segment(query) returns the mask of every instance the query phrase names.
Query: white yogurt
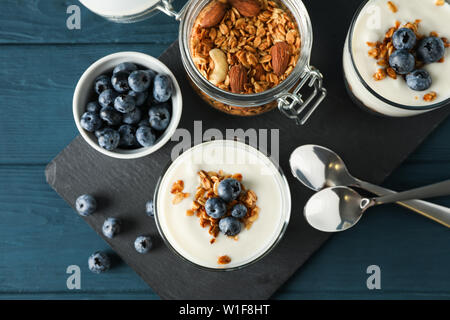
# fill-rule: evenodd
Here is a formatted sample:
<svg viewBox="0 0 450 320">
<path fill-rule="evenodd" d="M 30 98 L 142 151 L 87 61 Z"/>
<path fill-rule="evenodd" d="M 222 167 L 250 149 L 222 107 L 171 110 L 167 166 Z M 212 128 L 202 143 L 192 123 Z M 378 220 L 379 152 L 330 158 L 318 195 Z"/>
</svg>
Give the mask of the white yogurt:
<svg viewBox="0 0 450 320">
<path fill-rule="evenodd" d="M 80 0 L 80 2 L 90 10 L 99 15 L 103 16 L 118 17 L 135 15 L 144 12 L 159 2 L 161 1 L 159 0 L 100 0 Z"/>
<path fill-rule="evenodd" d="M 415 107 L 424 107 L 444 101 L 450 98 L 450 50 L 446 49 L 443 63 L 426 64 L 423 68 L 429 72 L 433 82 L 431 87 L 423 92 L 414 91 L 408 87 L 405 80 L 401 77 L 394 79 L 387 77 L 380 81 L 374 81 L 373 74 L 381 67 L 377 65 L 377 60 L 368 56 L 369 48 L 367 42 L 382 41 L 387 30 L 398 21 L 403 25 L 408 22 L 413 22 L 417 19 L 421 20 L 419 27 L 419 33 L 427 35 L 432 31 L 437 32 L 440 37 L 450 38 L 450 6 L 447 2 L 442 6 L 436 6 L 436 0 L 392 0 L 399 10 L 395 13 L 389 9 L 386 0 L 371 0 L 364 7 L 357 18 L 354 27 L 353 35 L 348 34 L 344 50 L 344 70 L 347 81 L 353 94 L 366 106 L 376 111 L 392 116 L 406 116 L 421 113 L 425 110 L 408 110 L 395 107 L 375 97 L 361 82 L 352 64 L 348 45 L 349 37 L 352 36 L 352 53 L 357 70 L 367 85 L 382 97 L 392 102 L 406 106 Z M 432 91 L 437 92 L 437 98 L 431 102 L 423 100 L 424 94 Z"/>
<path fill-rule="evenodd" d="M 182 256 L 188 260 L 203 267 L 214 268 L 234 268 L 253 261 L 262 255 L 275 244 L 287 225 L 290 215 L 291 202 L 289 188 L 285 179 L 270 160 L 257 150 L 242 143 L 231 141 L 215 141 L 199 145 L 185 152 L 174 161 L 166 172 L 159 185 L 156 203 L 156 214 L 160 230 L 173 248 Z M 240 173 L 244 176 L 242 183 L 246 188 L 254 191 L 258 197 L 257 205 L 260 209 L 259 217 L 248 231 L 243 225 L 237 241 L 220 233 L 214 243 L 210 243 L 211 236 L 208 231 L 208 227 L 202 228 L 199 223 L 199 218 L 195 216 L 187 216 L 186 212 L 191 206 L 196 189 L 200 184 L 197 172 L 201 170 L 214 171 L 222 170 L 228 174 Z M 188 192 L 192 195 L 177 205 L 172 204 L 173 196 L 170 192 L 171 186 L 178 180 L 183 180 L 185 185 L 184 192 Z M 231 257 L 231 263 L 224 265 L 219 265 L 217 261 L 223 254 Z"/>
</svg>

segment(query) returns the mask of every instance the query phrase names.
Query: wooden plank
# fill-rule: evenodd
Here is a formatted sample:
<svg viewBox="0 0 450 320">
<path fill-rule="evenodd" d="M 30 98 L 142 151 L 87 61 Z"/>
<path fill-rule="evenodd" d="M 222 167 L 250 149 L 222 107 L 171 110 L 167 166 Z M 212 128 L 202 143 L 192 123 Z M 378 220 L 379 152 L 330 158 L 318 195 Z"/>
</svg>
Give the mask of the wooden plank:
<svg viewBox="0 0 450 320">
<path fill-rule="evenodd" d="M 95 250 L 108 250 L 109 246 L 95 234 L 73 210 L 49 188 L 43 175 L 43 166 L 4 166 L 0 167 L 0 203 L 2 222 L 0 226 L 0 298 L 44 299 L 48 298 L 69 299 L 83 298 L 114 299 L 134 298 L 141 299 L 157 298 L 156 294 L 126 265 L 121 265 L 100 276 L 91 274 L 87 267 L 87 257 Z M 274 298 L 284 299 L 317 298 L 426 298 L 445 299 L 449 298 L 448 286 L 447 267 L 450 262 L 448 253 L 449 233 L 438 225 L 404 209 L 386 205 L 370 212 L 354 230 L 336 236 L 317 253 L 275 294 Z M 442 172 L 450 172 L 450 164 L 423 164 L 419 165 L 403 165 L 391 178 L 410 188 L 421 184 L 428 175 L 430 180 L 436 181 L 442 178 Z M 379 264 L 383 271 L 383 294 L 368 291 L 364 286 L 366 277 L 365 268 L 372 264 Z M 80 265 L 82 272 L 82 290 L 75 292 L 67 290 L 65 269 L 72 264 Z M 450 197 L 438 201 L 445 205 L 450 205 Z M 347 251 L 348 245 L 352 247 L 351 253 Z"/>
<path fill-rule="evenodd" d="M 41 0 L 37 1 L 23 1 L 7 0 L 2 2 L 0 37 L 0 44 L 42 44 L 55 43 L 59 44 L 76 43 L 139 43 L 170 44 L 178 35 L 178 24 L 175 19 L 160 13 L 150 19 L 134 24 L 117 24 L 106 20 L 92 13 L 77 1 L 70 2 Z M 69 16 L 66 12 L 68 6 L 74 4 L 79 5 L 81 9 L 81 30 L 69 30 L 66 26 L 66 21 Z M 175 7 L 179 9 L 186 0 L 175 0 Z"/>
</svg>

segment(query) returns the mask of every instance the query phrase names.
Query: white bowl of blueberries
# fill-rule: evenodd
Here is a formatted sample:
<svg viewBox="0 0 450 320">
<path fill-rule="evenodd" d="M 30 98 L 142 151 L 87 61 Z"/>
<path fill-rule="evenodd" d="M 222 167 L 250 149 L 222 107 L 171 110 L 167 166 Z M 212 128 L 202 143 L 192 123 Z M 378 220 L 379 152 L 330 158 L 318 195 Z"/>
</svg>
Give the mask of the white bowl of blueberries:
<svg viewBox="0 0 450 320">
<path fill-rule="evenodd" d="M 118 159 L 136 159 L 150 154 L 161 148 L 173 135 L 180 121 L 182 110 L 182 100 L 181 91 L 174 75 L 162 62 L 155 58 L 139 52 L 119 52 L 100 59 L 90 66 L 81 77 L 76 87 L 73 99 L 73 113 L 78 130 L 87 143 L 95 149 L 104 154 Z"/>
</svg>

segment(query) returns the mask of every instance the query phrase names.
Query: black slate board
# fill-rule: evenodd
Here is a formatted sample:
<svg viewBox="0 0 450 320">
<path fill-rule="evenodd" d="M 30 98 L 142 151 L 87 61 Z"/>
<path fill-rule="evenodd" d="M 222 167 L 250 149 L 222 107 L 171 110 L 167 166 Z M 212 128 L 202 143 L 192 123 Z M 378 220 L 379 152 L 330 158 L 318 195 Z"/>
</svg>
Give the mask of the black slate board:
<svg viewBox="0 0 450 320">
<path fill-rule="evenodd" d="M 298 146 L 309 143 L 319 144 L 333 149 L 344 158 L 353 174 L 374 183 L 381 183 L 422 141 L 450 112 L 450 107 L 412 118 L 394 119 L 374 116 L 357 108 L 347 95 L 341 73 L 341 51 L 350 20 L 360 1 L 341 1 L 338 7 L 332 4 L 328 6 L 322 1 L 305 1 L 314 24 L 315 42 L 311 62 L 323 72 L 329 95 L 305 126 L 298 127 L 276 111 L 253 118 L 241 118 L 223 114 L 207 106 L 194 92 L 187 81 L 176 42 L 160 58 L 176 75 L 183 93 L 184 107 L 180 128 L 188 129 L 192 133 L 194 120 L 202 120 L 203 129 L 218 128 L 224 132 L 226 128 L 280 129 L 280 164 L 288 178 L 294 203 L 290 225 L 284 238 L 273 252 L 259 262 L 243 270 L 223 273 L 203 271 L 177 258 L 164 244 L 157 234 L 155 223 L 144 214 L 145 202 L 151 198 L 162 168 L 169 162 L 171 149 L 177 142 L 171 142 L 151 156 L 136 160 L 115 160 L 107 157 L 90 148 L 80 135 L 50 163 L 46 170 L 47 181 L 72 207 L 77 196 L 84 193 L 94 194 L 99 200 L 100 208 L 96 214 L 84 219 L 101 236 L 101 226 L 106 216 L 121 217 L 124 221 L 124 232 L 112 240 L 104 239 L 163 299 L 268 299 L 330 236 L 314 230 L 307 225 L 302 215 L 302 208 L 312 192 L 304 188 L 291 176 L 288 164 L 289 155 Z M 136 253 L 133 247 L 133 241 L 139 234 L 151 234 L 156 239 L 155 248 L 151 254 L 143 255 Z"/>
</svg>

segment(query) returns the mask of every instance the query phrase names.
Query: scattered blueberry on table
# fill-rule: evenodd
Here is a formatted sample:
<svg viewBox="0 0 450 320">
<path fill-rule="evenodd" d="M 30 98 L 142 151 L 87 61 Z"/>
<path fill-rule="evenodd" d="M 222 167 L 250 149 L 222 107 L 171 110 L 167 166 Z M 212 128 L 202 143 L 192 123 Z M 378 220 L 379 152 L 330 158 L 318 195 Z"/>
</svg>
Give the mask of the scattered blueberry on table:
<svg viewBox="0 0 450 320">
<path fill-rule="evenodd" d="M 95 212 L 95 211 L 97 207 L 97 203 L 94 197 L 90 195 L 86 194 L 79 196 L 76 200 L 75 206 L 78 213 L 83 216 L 87 216 L 90 215 Z"/>
<path fill-rule="evenodd" d="M 93 87 L 96 97 L 87 103 L 85 111 L 80 119 L 81 128 L 89 132 L 95 133 L 99 146 L 109 151 L 113 151 L 118 148 L 129 149 L 134 149 L 153 146 L 169 125 L 171 119 L 172 105 L 170 99 L 173 93 L 173 86 L 171 78 L 164 74 L 158 74 L 152 70 L 146 69 L 131 62 L 125 62 L 116 66 L 111 73 L 99 75 L 94 82 Z"/>
<path fill-rule="evenodd" d="M 111 264 L 110 258 L 104 253 L 102 252 L 95 252 L 90 256 L 88 260 L 88 264 L 89 270 L 93 272 L 98 274 L 108 270 L 110 268 Z"/>
<path fill-rule="evenodd" d="M 137 252 L 143 254 L 149 252 L 149 251 L 152 247 L 152 241 L 150 237 L 148 236 L 141 236 L 137 237 L 134 243 L 134 246 Z"/>
<path fill-rule="evenodd" d="M 146 213 L 148 216 L 152 216 L 153 218 L 154 214 L 154 210 L 153 201 L 151 200 L 146 203 Z"/>
<path fill-rule="evenodd" d="M 103 234 L 108 238 L 112 239 L 113 238 L 119 233 L 120 233 L 122 224 L 120 219 L 114 218 L 107 218 L 104 223 L 102 229 Z"/>
</svg>

